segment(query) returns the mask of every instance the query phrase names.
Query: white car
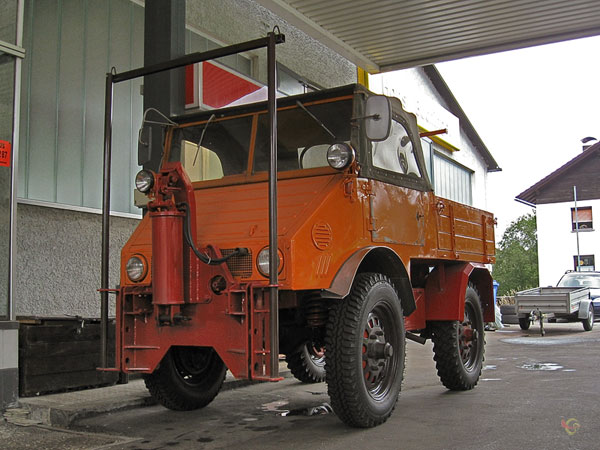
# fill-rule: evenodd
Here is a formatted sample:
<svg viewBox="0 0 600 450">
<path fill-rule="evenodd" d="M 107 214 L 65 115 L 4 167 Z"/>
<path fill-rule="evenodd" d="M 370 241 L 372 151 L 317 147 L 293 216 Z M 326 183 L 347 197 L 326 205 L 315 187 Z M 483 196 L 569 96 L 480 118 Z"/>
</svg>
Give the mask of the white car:
<svg viewBox="0 0 600 450">
<path fill-rule="evenodd" d="M 575 271 L 567 271 L 558 282 L 557 287 L 586 287 L 590 289 L 590 297 L 591 295 L 594 311 L 594 315 L 596 318 L 600 318 L 600 272 L 586 271 L 577 272 Z"/>
</svg>

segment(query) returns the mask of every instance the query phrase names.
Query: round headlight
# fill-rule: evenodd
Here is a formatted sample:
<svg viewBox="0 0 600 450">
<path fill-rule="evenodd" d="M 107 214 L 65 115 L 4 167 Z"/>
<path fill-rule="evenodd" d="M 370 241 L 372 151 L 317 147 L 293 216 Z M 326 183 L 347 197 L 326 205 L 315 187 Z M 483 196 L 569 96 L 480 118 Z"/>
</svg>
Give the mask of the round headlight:
<svg viewBox="0 0 600 450">
<path fill-rule="evenodd" d="M 128 261 L 126 265 L 126 269 L 127 275 L 131 281 L 137 282 L 141 280 L 146 277 L 147 271 L 147 266 L 146 259 L 141 255 L 133 255 Z"/>
<path fill-rule="evenodd" d="M 258 253 L 257 258 L 257 267 L 259 271 L 263 276 L 267 277 L 270 275 L 269 252 L 269 247 L 265 247 Z M 280 273 L 283 267 L 283 257 L 282 253 L 278 248 L 278 273 Z"/>
<path fill-rule="evenodd" d="M 154 185 L 154 176 L 151 171 L 141 170 L 136 176 L 135 181 L 135 185 L 138 190 L 143 193 L 147 193 Z"/>
<path fill-rule="evenodd" d="M 335 143 L 328 148 L 327 153 L 327 158 L 329 165 L 333 168 L 338 170 L 343 169 L 347 167 L 351 164 L 354 159 L 354 152 L 352 148 L 348 145 L 344 143 Z"/>
</svg>

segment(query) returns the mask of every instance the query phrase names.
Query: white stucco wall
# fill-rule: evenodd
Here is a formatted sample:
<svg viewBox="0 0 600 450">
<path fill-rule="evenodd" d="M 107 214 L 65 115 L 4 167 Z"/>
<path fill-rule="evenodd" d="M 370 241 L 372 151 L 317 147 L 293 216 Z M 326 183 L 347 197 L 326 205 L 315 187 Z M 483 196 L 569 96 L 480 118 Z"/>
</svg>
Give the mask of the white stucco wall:
<svg viewBox="0 0 600 450">
<path fill-rule="evenodd" d="M 432 114 L 438 115 L 438 120 L 446 120 L 450 122 L 439 128 L 449 127 L 451 136 L 442 135 L 441 138 L 449 141 L 461 150 L 453 152 L 442 150 L 445 155 L 473 171 L 472 178 L 472 190 L 473 206 L 488 210 L 487 199 L 487 167 L 484 160 L 475 149 L 459 125 L 459 120 L 445 109 L 445 103 L 421 68 L 414 68 L 395 72 L 373 75 L 369 76 L 369 86 L 372 91 L 400 98 L 407 110 L 416 114 L 418 123 L 425 128 L 429 128 L 419 116 L 424 114 L 428 109 L 432 110 Z M 421 111 L 414 111 L 417 107 Z"/>
<path fill-rule="evenodd" d="M 574 206 L 573 201 L 553 204 L 541 204 L 536 206 L 538 242 L 539 280 L 540 286 L 555 285 L 565 271 L 574 269 L 573 256 L 577 254 L 577 233 L 572 231 L 571 210 Z M 595 255 L 596 270 L 600 269 L 600 211 L 600 200 L 588 200 L 586 201 L 578 201 L 577 207 L 592 207 L 592 214 L 594 222 L 594 229 L 579 232 L 579 241 L 580 255 Z"/>
</svg>

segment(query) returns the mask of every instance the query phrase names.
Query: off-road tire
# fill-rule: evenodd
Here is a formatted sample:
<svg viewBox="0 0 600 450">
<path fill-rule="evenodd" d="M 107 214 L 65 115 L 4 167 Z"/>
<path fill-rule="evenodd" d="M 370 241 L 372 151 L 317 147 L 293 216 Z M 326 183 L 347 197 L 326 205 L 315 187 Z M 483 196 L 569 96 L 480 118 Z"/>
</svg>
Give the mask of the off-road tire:
<svg viewBox="0 0 600 450">
<path fill-rule="evenodd" d="M 325 359 L 323 355 L 318 355 L 313 351 L 313 344 L 309 342 L 303 344 L 294 352 L 286 354 L 286 358 L 287 366 L 296 379 L 304 383 L 317 383 L 325 381 Z"/>
<path fill-rule="evenodd" d="M 585 331 L 590 331 L 593 329 L 594 323 L 594 312 L 593 305 L 589 305 L 589 307 L 588 318 L 582 321 L 583 327 Z"/>
<path fill-rule="evenodd" d="M 474 286 L 469 283 L 465 295 L 465 314 L 463 322 L 455 321 L 441 321 L 432 323 L 432 336 L 434 355 L 438 375 L 443 385 L 448 389 L 461 391 L 473 389 L 478 382 L 483 365 L 485 344 L 483 315 L 478 292 Z"/>
<path fill-rule="evenodd" d="M 226 373 L 226 367 L 216 352 L 212 348 L 198 347 L 172 347 L 165 356 L 158 367 L 152 374 L 144 375 L 145 384 L 154 399 L 162 405 L 171 410 L 184 411 L 198 409 L 208 405 L 217 395 L 223 383 Z"/>
<path fill-rule="evenodd" d="M 405 354 L 405 340 L 404 321 L 401 304 L 396 291 L 389 279 L 381 274 L 371 273 L 362 273 L 357 275 L 350 293 L 344 300 L 335 303 L 330 311 L 325 342 L 326 379 L 332 407 L 334 411 L 342 421 L 351 426 L 364 428 L 376 426 L 386 421 L 394 410 L 401 387 L 404 372 Z"/>
<path fill-rule="evenodd" d="M 520 318 L 518 319 L 520 328 L 525 331 L 529 329 L 531 325 L 531 321 L 529 317 L 524 317 L 526 318 Z"/>
</svg>

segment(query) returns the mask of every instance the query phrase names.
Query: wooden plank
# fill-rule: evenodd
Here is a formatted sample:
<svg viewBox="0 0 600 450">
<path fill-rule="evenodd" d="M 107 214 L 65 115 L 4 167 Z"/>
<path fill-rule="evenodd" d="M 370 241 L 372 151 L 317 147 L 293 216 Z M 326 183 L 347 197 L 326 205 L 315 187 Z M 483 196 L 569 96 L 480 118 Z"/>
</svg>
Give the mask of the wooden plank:
<svg viewBox="0 0 600 450">
<path fill-rule="evenodd" d="M 20 380 L 19 396 L 24 397 L 33 396 L 44 393 L 54 392 L 77 388 L 88 387 L 96 387 L 101 385 L 114 384 L 118 379 L 118 372 L 109 372 L 88 371 L 84 372 L 78 372 L 33 376 L 29 376 Z"/>
<path fill-rule="evenodd" d="M 75 388 L 92 387 L 116 382 L 119 375 L 113 372 L 100 372 L 96 370 L 100 363 L 101 327 L 97 320 L 83 320 L 83 328 L 81 319 L 57 318 L 48 319 L 36 318 L 25 318 L 19 329 L 19 352 L 20 396 L 35 395 L 39 393 L 57 392 Z M 109 360 L 114 359 L 115 332 L 114 320 L 109 323 Z"/>
<path fill-rule="evenodd" d="M 456 236 L 455 240 L 457 252 L 463 252 L 480 255 L 484 255 L 484 246 L 482 240 L 480 239 L 469 237 L 460 236 Z"/>
<path fill-rule="evenodd" d="M 456 219 L 455 222 L 455 232 L 456 236 L 461 236 L 473 238 L 482 239 L 483 236 L 481 223 L 477 223 L 462 221 L 464 220 Z"/>
<path fill-rule="evenodd" d="M 70 342 L 63 342 L 58 345 L 55 343 L 38 343 L 28 346 L 30 347 L 19 349 L 23 359 L 31 358 L 35 360 L 37 358 L 71 355 L 84 355 L 91 352 L 98 352 L 100 348 L 100 341 L 96 340 L 94 341 Z"/>
<path fill-rule="evenodd" d="M 24 361 L 20 366 L 25 376 L 34 376 L 46 374 L 57 374 L 71 372 L 94 371 L 100 366 L 101 356 L 101 352 L 94 352 L 81 355 L 51 356 L 47 357 L 30 358 Z M 114 351 L 108 354 L 109 361 L 114 360 Z"/>
<path fill-rule="evenodd" d="M 19 337 L 24 346 L 33 344 L 39 342 L 61 342 L 93 340 L 100 340 L 101 332 L 101 325 L 96 323 L 92 324 L 85 324 L 82 328 L 78 323 L 72 322 L 67 323 L 58 323 L 34 325 L 25 324 L 20 327 Z M 109 336 L 114 338 L 115 326 L 114 322 L 108 327 Z"/>
</svg>

